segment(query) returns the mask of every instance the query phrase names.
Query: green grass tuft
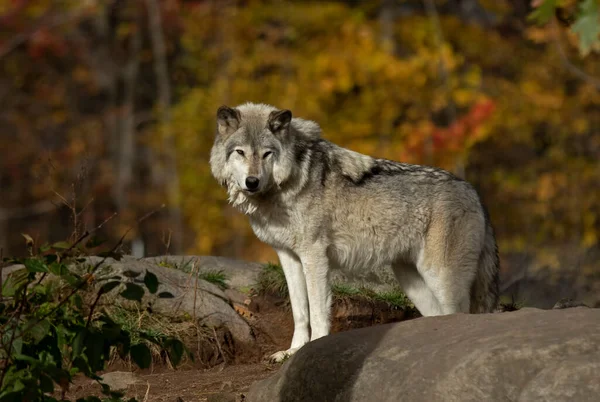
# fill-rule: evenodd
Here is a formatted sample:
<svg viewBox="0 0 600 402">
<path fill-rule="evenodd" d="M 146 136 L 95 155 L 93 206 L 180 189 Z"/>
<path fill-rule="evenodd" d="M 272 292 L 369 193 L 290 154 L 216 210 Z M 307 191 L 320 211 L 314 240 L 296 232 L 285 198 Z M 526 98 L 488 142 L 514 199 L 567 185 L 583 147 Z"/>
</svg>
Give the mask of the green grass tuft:
<svg viewBox="0 0 600 402">
<path fill-rule="evenodd" d="M 258 293 L 275 295 L 284 298 L 288 297 L 288 287 L 282 267 L 279 264 L 269 263 L 263 265 L 263 268 L 259 275 L 257 286 L 256 286 Z"/>
<path fill-rule="evenodd" d="M 378 293 L 374 294 L 374 299 L 382 301 L 387 303 L 391 306 L 397 308 L 405 309 L 410 308 L 410 309 L 415 308 L 413 304 L 407 296 L 399 289 L 395 289 L 390 291 Z"/>
<path fill-rule="evenodd" d="M 356 296 L 372 301 L 382 301 L 394 308 L 407 309 L 414 309 L 414 306 L 408 297 L 398 288 L 383 292 L 377 292 L 367 287 L 358 287 L 344 283 L 334 283 L 331 287 L 333 298 L 342 298 Z M 263 265 L 263 269 L 259 275 L 256 291 L 260 294 L 272 294 L 284 298 L 288 298 L 288 287 L 282 267 L 278 264 L 268 263 Z"/>
<path fill-rule="evenodd" d="M 226 282 L 228 278 L 226 274 L 221 270 L 205 270 L 198 273 L 199 278 L 216 285 L 223 290 L 228 288 L 228 284 Z"/>
</svg>

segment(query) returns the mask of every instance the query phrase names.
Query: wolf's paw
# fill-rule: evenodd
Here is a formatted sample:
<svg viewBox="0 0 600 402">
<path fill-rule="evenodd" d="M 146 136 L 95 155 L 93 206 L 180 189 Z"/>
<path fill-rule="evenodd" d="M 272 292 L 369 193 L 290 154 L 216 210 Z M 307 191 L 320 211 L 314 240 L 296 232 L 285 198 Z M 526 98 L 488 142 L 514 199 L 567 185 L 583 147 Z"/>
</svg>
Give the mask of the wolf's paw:
<svg viewBox="0 0 600 402">
<path fill-rule="evenodd" d="M 275 353 L 270 356 L 269 356 L 268 360 L 272 363 L 281 363 L 285 361 L 293 355 L 300 348 L 291 348 L 289 349 L 284 351 L 280 351 Z"/>
</svg>

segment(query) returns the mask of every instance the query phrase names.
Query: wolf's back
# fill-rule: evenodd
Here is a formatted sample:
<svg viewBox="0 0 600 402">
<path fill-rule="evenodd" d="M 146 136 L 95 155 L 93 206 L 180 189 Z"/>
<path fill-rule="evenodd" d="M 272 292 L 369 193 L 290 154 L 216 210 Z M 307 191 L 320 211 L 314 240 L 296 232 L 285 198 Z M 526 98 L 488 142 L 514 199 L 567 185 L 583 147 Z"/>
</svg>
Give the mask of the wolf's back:
<svg viewBox="0 0 600 402">
<path fill-rule="evenodd" d="M 470 308 L 470 313 L 489 313 L 494 311 L 497 307 L 499 296 L 499 259 L 497 246 L 493 229 L 486 213 L 486 231 L 483 249 L 480 255 L 477 273 L 471 289 Z"/>
</svg>

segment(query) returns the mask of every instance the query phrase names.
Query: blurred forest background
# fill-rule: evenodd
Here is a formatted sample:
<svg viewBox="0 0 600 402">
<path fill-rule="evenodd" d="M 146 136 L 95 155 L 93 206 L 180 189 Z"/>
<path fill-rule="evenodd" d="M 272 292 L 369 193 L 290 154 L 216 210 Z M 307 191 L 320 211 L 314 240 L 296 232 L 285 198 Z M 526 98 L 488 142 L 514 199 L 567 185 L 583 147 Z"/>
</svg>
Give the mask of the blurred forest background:
<svg viewBox="0 0 600 402">
<path fill-rule="evenodd" d="M 507 294 L 524 293 L 532 300 L 555 300 L 563 294 L 597 302 L 600 298 L 600 103 L 599 0 L 379 0 L 375 1 L 181 0 L 0 0 L 0 244 L 4 257 L 26 253 L 22 233 L 28 233 L 39 243 L 62 240 L 102 225 L 96 233 L 114 242 L 130 227 L 125 243 L 126 251 L 139 255 L 176 254 L 211 254 L 263 261 L 277 259 L 272 250 L 255 239 L 244 216 L 226 205 L 226 194 L 210 175 L 208 159 L 214 136 L 216 107 L 225 104 L 232 106 L 248 101 L 270 103 L 321 124 L 325 137 L 343 146 L 375 156 L 442 167 L 474 183 L 488 207 L 497 233 L 502 260 L 502 289 Z"/>
</svg>

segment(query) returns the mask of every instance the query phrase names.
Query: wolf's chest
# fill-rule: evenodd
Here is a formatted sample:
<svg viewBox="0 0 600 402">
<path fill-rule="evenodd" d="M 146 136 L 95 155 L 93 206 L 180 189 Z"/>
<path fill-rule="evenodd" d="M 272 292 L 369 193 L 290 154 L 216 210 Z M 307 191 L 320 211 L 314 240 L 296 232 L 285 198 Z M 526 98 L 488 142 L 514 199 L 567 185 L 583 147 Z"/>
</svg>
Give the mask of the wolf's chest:
<svg viewBox="0 0 600 402">
<path fill-rule="evenodd" d="M 251 226 L 255 234 L 261 241 L 270 245 L 275 248 L 286 249 L 293 250 L 299 242 L 299 234 L 302 228 L 298 228 L 296 223 L 288 217 L 274 216 L 270 216 L 268 217 L 251 217 L 250 222 Z"/>
</svg>

